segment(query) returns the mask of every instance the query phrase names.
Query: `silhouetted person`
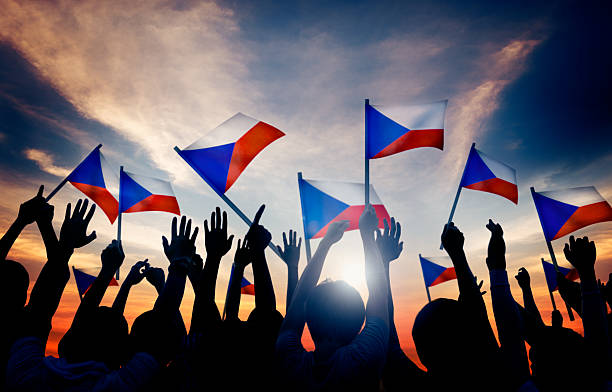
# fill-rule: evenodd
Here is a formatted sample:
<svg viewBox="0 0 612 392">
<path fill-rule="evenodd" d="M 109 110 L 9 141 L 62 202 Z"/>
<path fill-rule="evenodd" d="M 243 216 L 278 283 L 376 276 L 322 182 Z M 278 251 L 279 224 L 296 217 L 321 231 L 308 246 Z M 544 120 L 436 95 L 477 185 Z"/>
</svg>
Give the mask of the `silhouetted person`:
<svg viewBox="0 0 612 392">
<path fill-rule="evenodd" d="M 123 316 L 129 293 L 132 287 L 140 283 L 145 277 L 148 269 L 151 268 L 148 262 L 148 258 L 144 260 L 136 262 L 132 267 L 122 283 L 118 293 L 113 303 L 112 308 Z"/>
<path fill-rule="evenodd" d="M 298 271 L 302 239 L 301 237 L 297 242 L 297 231 L 289 230 L 289 240 L 287 240 L 287 235 L 283 232 L 283 248 L 279 244 L 277 248 L 282 260 L 284 261 L 287 266 L 287 271 L 288 275 L 287 284 L 286 307 L 288 310 L 298 281 Z"/>
<path fill-rule="evenodd" d="M 301 276 L 291 304 L 282 326 L 276 346 L 280 373 L 286 380 L 288 389 L 309 391 L 322 390 L 378 390 L 382 371 L 387 355 L 389 339 L 388 283 L 382 259 L 374 237 L 378 222 L 374 208 L 368 204 L 360 218 L 359 225 L 365 256 L 366 279 L 369 293 L 368 302 L 365 310 L 359 292 L 344 282 L 327 282 L 317 285 L 326 256 L 332 245 L 340 240 L 348 226 L 348 221 L 333 222 L 329 227 L 317 250 Z M 303 328 L 307 324 L 315 345 L 315 352 L 306 352 L 301 343 Z M 365 327 L 361 330 L 365 318 Z"/>
</svg>

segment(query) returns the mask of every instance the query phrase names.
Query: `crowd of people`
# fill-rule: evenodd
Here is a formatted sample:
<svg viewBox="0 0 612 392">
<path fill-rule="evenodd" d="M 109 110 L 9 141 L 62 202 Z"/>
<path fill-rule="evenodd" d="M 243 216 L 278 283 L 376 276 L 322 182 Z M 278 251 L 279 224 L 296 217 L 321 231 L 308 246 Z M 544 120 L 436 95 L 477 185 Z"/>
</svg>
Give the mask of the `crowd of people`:
<svg viewBox="0 0 612 392">
<path fill-rule="evenodd" d="M 52 320 L 70 276 L 69 261 L 74 252 L 97 238 L 88 228 L 96 208 L 86 200 L 67 205 L 58 237 L 52 223 L 55 209 L 44 199 L 42 186 L 35 197 L 21 204 L 17 218 L 0 240 L 1 297 L 6 311 L 2 341 L 2 383 L 4 390 L 31 391 L 234 391 L 432 391 L 443 390 L 540 391 L 612 391 L 610 320 L 606 305 L 612 306 L 612 283 L 602 284 L 595 276 L 596 247 L 588 238 L 570 238 L 564 249 L 565 257 L 578 270 L 580 284 L 558 276 L 561 295 L 582 319 L 584 336 L 562 326 L 561 313 L 554 311 L 551 326 L 545 324 L 533 298 L 528 271 L 521 267 L 516 277 L 522 292 L 523 306 L 515 301 L 510 290 L 502 226 L 490 220 L 486 226 L 491 234 L 486 262 L 490 275 L 490 293 L 498 339 L 493 332 L 479 284 L 470 270 L 462 233 L 452 222 L 443 228 L 442 243 L 455 268 L 460 293 L 458 299 L 439 298 L 430 302 L 418 312 L 412 330 L 416 352 L 426 371 L 419 368 L 401 349 L 395 324 L 389 265 L 402 254 L 401 225 L 392 218 L 381 231 L 374 208 L 367 205 L 358 223 L 363 244 L 368 297 L 366 305 L 358 292 L 344 281 L 318 281 L 330 247 L 340 241 L 349 222 L 333 222 L 300 277 L 298 266 L 302 241 L 293 230 L 283 236 L 283 245 L 277 248 L 288 268 L 287 311 L 284 317 L 276 308 L 276 298 L 265 255 L 272 234 L 259 222 L 265 207 L 259 209 L 245 237 L 237 242 L 223 318 L 215 302 L 215 288 L 222 257 L 233 249 L 234 236 L 228 234 L 226 213 L 217 208 L 204 223 L 205 258 L 195 252 L 199 231 L 186 216 L 173 219 L 169 238 L 162 237 L 162 249 L 169 262 L 167 272 L 140 260 L 125 278 L 111 307 L 99 306 L 111 280 L 125 260 L 120 242 L 112 241 L 101 254 L 102 269 L 83 297 L 70 327 L 58 345 L 58 357 L 44 356 Z M 36 221 L 46 250 L 46 261 L 28 297 L 29 275 L 22 265 L 5 257 L 23 229 Z M 145 279 L 156 288 L 158 296 L 152 308 L 139 315 L 130 327 L 123 315 L 131 287 Z M 255 286 L 255 307 L 246 321 L 239 320 L 242 275 L 248 264 L 252 264 Z M 196 295 L 188 331 L 179 310 L 188 278 Z M 307 324 L 316 349 L 307 352 L 300 341 Z"/>
</svg>

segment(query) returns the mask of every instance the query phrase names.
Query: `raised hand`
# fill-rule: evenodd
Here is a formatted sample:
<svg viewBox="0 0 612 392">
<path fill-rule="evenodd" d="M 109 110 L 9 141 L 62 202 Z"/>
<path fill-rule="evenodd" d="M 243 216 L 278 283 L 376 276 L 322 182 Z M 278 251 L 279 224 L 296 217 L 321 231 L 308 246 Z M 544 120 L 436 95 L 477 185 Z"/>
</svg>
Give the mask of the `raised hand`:
<svg viewBox="0 0 612 392">
<path fill-rule="evenodd" d="M 391 217 L 391 228 L 385 218 L 384 220 L 384 231 L 382 235 L 378 229 L 375 233 L 375 241 L 381 254 L 381 256 L 384 262 L 388 263 L 398 258 L 403 248 L 403 242 L 399 242 L 401 231 L 401 226 L 399 222 L 396 223 L 395 218 Z"/>
<path fill-rule="evenodd" d="M 503 229 L 498 223 L 494 223 L 490 218 L 486 227 L 491 233 L 488 249 L 488 255 L 486 262 L 489 270 L 505 270 L 506 268 L 505 254 L 506 248 L 503 236 Z"/>
<path fill-rule="evenodd" d="M 612 307 L 612 272 L 611 274 L 610 272 L 609 277 L 607 284 L 603 283 L 600 281 L 598 281 L 600 289 L 600 293 L 601 292 L 604 299 L 608 304 L 608 305 Z"/>
<path fill-rule="evenodd" d="M 218 206 L 211 214 L 210 223 L 210 230 L 206 219 L 204 222 L 205 238 L 205 245 L 208 257 L 219 259 L 227 253 L 231 248 L 234 235 L 227 236 L 227 215 L 225 211 L 221 214 L 221 210 Z"/>
<path fill-rule="evenodd" d="M 301 245 L 302 239 L 300 238 L 298 244 L 297 239 L 297 233 L 290 229 L 289 234 L 289 241 L 287 241 L 286 233 L 283 233 L 283 242 L 284 250 L 282 246 L 277 246 L 277 247 L 282 259 L 289 268 L 297 268 L 299 263 Z"/>
<path fill-rule="evenodd" d="M 48 205 L 42 195 L 43 193 L 44 187 L 42 184 L 39 188 L 37 195 L 33 198 L 21 204 L 19 210 L 17 220 L 23 224 L 24 226 L 32 223 L 40 218 L 41 213 L 44 213 L 45 205 Z"/>
<path fill-rule="evenodd" d="M 251 249 L 255 252 L 261 252 L 267 247 L 271 240 L 271 235 L 269 231 L 259 224 L 261 217 L 265 208 L 265 205 L 262 205 L 259 209 L 256 214 L 253 222 L 250 228 L 245 237 L 249 244 L 250 249 Z"/>
<path fill-rule="evenodd" d="M 464 242 L 464 235 L 453 222 L 448 223 L 450 224 L 445 224 L 441 237 L 442 244 L 445 250 L 449 253 L 454 253 L 463 250 Z"/>
<path fill-rule="evenodd" d="M 66 208 L 65 218 L 60 231 L 59 243 L 62 248 L 71 251 L 76 248 L 82 247 L 92 242 L 96 237 L 96 232 L 94 231 L 88 235 L 87 232 L 88 225 L 92 218 L 96 208 L 96 204 L 93 204 L 87 213 L 88 202 L 87 198 L 83 203 L 83 200 L 79 199 L 76 205 L 73 213 L 71 213 L 71 204 L 69 203 Z"/>
<path fill-rule="evenodd" d="M 378 228 L 378 218 L 376 214 L 375 210 L 372 205 L 368 204 L 365 208 L 359 219 L 359 228 L 362 235 L 372 235 Z"/>
<path fill-rule="evenodd" d="M 570 236 L 569 243 L 565 243 L 564 252 L 566 258 L 578 272 L 582 280 L 584 276 L 592 276 L 594 279 L 594 265 L 596 258 L 596 248 L 594 242 L 589 240 L 586 236 L 582 238 L 575 239 L 574 236 Z"/>
<path fill-rule="evenodd" d="M 125 283 L 133 286 L 138 284 L 144 279 L 146 272 L 150 267 L 147 259 L 136 262 L 132 267 L 129 272 L 125 279 Z"/>
<path fill-rule="evenodd" d="M 248 243 L 246 238 L 242 241 L 242 245 L 240 238 L 238 241 L 238 246 L 234 258 L 234 264 L 238 267 L 243 269 L 252 262 L 252 257 Z"/>
<path fill-rule="evenodd" d="M 169 244 L 167 237 L 162 236 L 162 242 L 165 255 L 171 263 L 180 262 L 184 267 L 186 272 L 189 266 L 192 262 L 192 258 L 196 251 L 195 242 L 198 232 L 198 226 L 191 233 L 191 219 L 187 220 L 186 215 L 181 218 L 180 226 L 177 231 L 177 219 L 175 216 L 172 221 L 171 236 L 171 240 Z"/>
<path fill-rule="evenodd" d="M 324 241 L 328 244 L 331 245 L 337 242 L 342 238 L 344 233 L 351 223 L 347 220 L 343 220 L 341 221 L 337 221 L 330 224 L 324 237 L 322 241 Z"/>
<path fill-rule="evenodd" d="M 563 324 L 563 318 L 561 312 L 558 310 L 553 310 L 552 315 L 552 326 L 557 328 L 561 328 Z"/>
<path fill-rule="evenodd" d="M 191 262 L 189 265 L 188 274 L 189 280 L 190 280 L 194 290 L 198 289 L 201 279 L 204 263 L 202 258 L 199 254 L 194 252 L 193 256 L 191 258 Z"/>
<path fill-rule="evenodd" d="M 519 285 L 523 290 L 529 288 L 530 286 L 530 276 L 527 270 L 523 267 L 521 267 L 518 271 L 517 275 L 515 277 Z"/>
<path fill-rule="evenodd" d="M 102 269 L 106 271 L 112 271 L 112 274 L 119 269 L 123 262 L 125 257 L 120 241 L 114 240 L 101 252 Z"/>
<path fill-rule="evenodd" d="M 165 284 L 165 274 L 163 268 L 153 267 L 149 267 L 144 273 L 146 279 L 150 284 L 154 286 L 159 295 L 163 289 Z"/>
</svg>

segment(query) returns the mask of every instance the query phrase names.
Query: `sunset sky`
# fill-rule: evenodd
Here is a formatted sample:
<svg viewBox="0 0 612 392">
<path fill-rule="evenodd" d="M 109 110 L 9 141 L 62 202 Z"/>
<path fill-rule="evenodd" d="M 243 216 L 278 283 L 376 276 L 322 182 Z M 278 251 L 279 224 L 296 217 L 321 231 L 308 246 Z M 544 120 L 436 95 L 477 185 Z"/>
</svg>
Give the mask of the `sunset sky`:
<svg viewBox="0 0 612 392">
<path fill-rule="evenodd" d="M 417 255 L 440 256 L 439 241 L 471 143 L 517 170 L 519 205 L 492 194 L 464 190 L 454 220 L 466 236 L 466 250 L 474 273 L 489 286 L 485 257 L 489 234 L 484 225 L 490 217 L 504 225 L 509 273 L 512 277 L 522 265 L 530 271 L 537 302 L 545 320 L 550 320 L 551 305 L 539 259 L 549 257 L 528 187 L 545 190 L 594 185 L 606 200 L 612 200 L 612 76 L 610 8 L 587 2 L 524 1 L 508 2 L 468 1 L 387 2 L 271 1 L 22 1 L 0 0 L 0 180 L 4 196 L 0 200 L 0 223 L 4 232 L 16 215 L 19 204 L 33 196 L 41 183 L 49 193 L 97 143 L 112 167 L 170 180 L 183 212 L 199 224 L 223 201 L 172 151 L 174 146 L 184 147 L 238 111 L 276 126 L 288 135 L 269 146 L 250 165 L 227 194 L 250 217 L 262 202 L 267 205 L 262 221 L 278 244 L 284 230 L 302 229 L 296 173 L 301 170 L 307 179 L 363 181 L 364 97 L 374 104 L 408 104 L 448 99 L 444 151 L 425 147 L 371 162 L 371 180 L 390 214 L 403 223 L 404 252 L 391 268 L 397 323 L 402 346 L 415 359 L 411 330 L 415 315 L 427 300 Z M 166 267 L 160 237 L 169 231 L 172 214 L 140 213 L 123 216 L 123 245 L 127 258 L 120 271 L 124 277 L 133 263 L 147 257 L 154 266 Z M 331 251 L 321 278 L 345 279 L 367 296 L 363 272 L 363 254 L 358 233 L 350 232 Z M 36 225 L 26 229 L 8 256 L 26 265 L 32 285 L 46 259 Z M 98 240 L 75 253 L 70 264 L 79 267 L 100 266 L 99 253 L 116 236 L 116 229 L 99 210 L 90 226 L 97 231 Z M 612 223 L 602 223 L 578 231 L 596 240 L 598 253 L 597 275 L 604 280 L 612 270 Z M 54 353 L 57 340 L 67 328 L 80 301 L 72 278 L 55 317 L 49 352 Z M 154 289 L 145 281 L 132 290 L 125 312 L 129 322 L 153 305 Z M 271 251 L 267 254 L 279 310 L 285 311 L 286 267 Z M 69 184 L 53 200 L 58 230 L 66 203 L 83 195 Z M 217 303 L 222 310 L 234 249 L 223 260 L 217 286 Z M 433 297 L 457 297 L 457 284 L 450 282 L 430 289 Z M 230 231 L 242 237 L 247 227 L 228 209 Z M 188 286 L 181 310 L 189 322 L 193 293 Z M 560 265 L 568 266 L 561 252 L 565 238 L 553 242 Z M 245 318 L 254 305 L 252 297 L 243 297 L 241 313 Z M 110 305 L 119 288 L 110 287 L 103 303 Z M 522 299 L 515 279 L 510 279 L 515 299 Z M 200 236 L 197 251 L 206 253 Z M 580 320 L 570 325 L 580 331 Z"/>
</svg>

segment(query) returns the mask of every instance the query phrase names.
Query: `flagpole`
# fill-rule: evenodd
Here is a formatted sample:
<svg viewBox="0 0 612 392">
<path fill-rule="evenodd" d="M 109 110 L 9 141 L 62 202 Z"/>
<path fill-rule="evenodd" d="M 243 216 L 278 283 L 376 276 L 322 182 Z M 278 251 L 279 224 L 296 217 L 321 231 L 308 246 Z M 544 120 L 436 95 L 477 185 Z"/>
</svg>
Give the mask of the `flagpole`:
<svg viewBox="0 0 612 392">
<path fill-rule="evenodd" d="M 182 152 L 176 145 L 174 149 L 184 160 L 186 162 L 191 166 L 194 171 L 200 175 L 200 176 L 213 190 L 238 216 L 250 227 L 252 224 L 251 220 L 225 195 L 218 192 L 216 190 L 198 168 L 191 164 L 191 162 L 183 157 Z M 270 241 L 269 245 L 268 245 L 277 256 L 282 259 L 280 253 L 274 244 Z"/>
<path fill-rule="evenodd" d="M 428 302 L 431 302 L 431 298 L 429 288 L 426 281 L 425 282 L 425 277 L 423 273 L 423 279 L 423 280 L 425 284 L 426 292 L 427 294 Z M 421 254 L 420 253 L 419 256 L 419 261 L 420 263 L 422 258 Z M 422 272 L 423 272 L 423 269 L 422 264 L 421 262 Z"/>
<path fill-rule="evenodd" d="M 448 226 L 451 222 L 454 215 L 457 204 L 461 193 L 462 187 L 461 185 L 467 164 L 467 160 L 469 159 L 469 151 L 468 153 L 468 157 L 466 160 L 466 164 L 464 165 L 464 169 L 460 180 L 455 198 L 453 203 L 447 223 Z M 470 150 L 471 151 L 474 147 L 475 149 L 475 143 L 472 143 Z M 444 245 L 440 244 L 440 250 L 442 250 Z"/>
<path fill-rule="evenodd" d="M 120 248 L 121 246 L 121 234 L 122 222 L 121 201 L 121 175 L 123 172 L 123 166 L 120 166 L 120 176 L 119 197 L 119 206 L 117 233 L 117 240 L 119 244 Z M 119 267 L 116 272 L 116 277 L 115 275 L 116 280 L 119 280 Z"/>
<path fill-rule="evenodd" d="M 61 181 L 51 193 L 49 193 L 45 200 L 48 202 L 68 181 L 68 179 L 72 174 L 78 165 Z M 90 154 L 97 149 L 99 149 L 103 146 L 100 144 L 90 152 Z"/>
<path fill-rule="evenodd" d="M 302 220 L 305 244 L 305 248 L 307 260 L 307 263 L 310 263 L 311 257 L 311 248 L 310 239 L 308 238 L 307 237 L 305 213 L 304 204 L 302 199 L 301 192 L 300 193 L 300 200 Z M 300 190 L 300 183 L 303 179 L 302 175 L 302 171 L 297 173 L 298 181 L 298 190 Z"/>
<path fill-rule="evenodd" d="M 559 272 L 559 270 L 555 254 L 551 242 L 547 239 L 545 233 L 544 235 L 545 239 L 549 253 L 551 257 L 551 260 L 555 269 L 555 272 Z M 572 309 L 571 308 L 569 304 L 562 298 L 565 302 L 566 308 L 570 321 L 574 321 L 575 320 Z M 534 187 L 530 187 L 533 201 L 534 200 L 533 196 L 535 192 L 535 191 Z M 541 220 L 540 219 L 541 226 L 542 224 Z M 552 292 L 551 294 L 551 299 L 552 297 Z M 543 231 L 544 227 L 542 226 Z M 535 200 L 534 202 L 535 205 Z"/>
<path fill-rule="evenodd" d="M 369 99 L 365 99 L 364 110 L 365 124 L 364 128 L 365 128 L 364 162 L 365 168 L 364 166 L 365 182 L 365 204 L 366 206 L 370 204 L 369 186 L 370 182 L 369 164 L 368 151 L 368 113 L 367 108 L 369 105 Z"/>
<path fill-rule="evenodd" d="M 547 286 L 550 296 L 553 308 L 553 310 L 557 310 L 556 304 L 555 301 L 553 294 L 553 293 L 548 285 L 548 280 L 547 282 Z M 541 258 L 542 264 L 544 267 L 544 262 L 545 262 L 544 258 Z"/>
</svg>

